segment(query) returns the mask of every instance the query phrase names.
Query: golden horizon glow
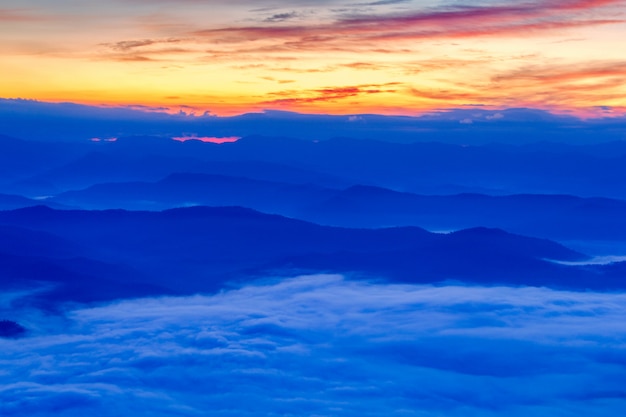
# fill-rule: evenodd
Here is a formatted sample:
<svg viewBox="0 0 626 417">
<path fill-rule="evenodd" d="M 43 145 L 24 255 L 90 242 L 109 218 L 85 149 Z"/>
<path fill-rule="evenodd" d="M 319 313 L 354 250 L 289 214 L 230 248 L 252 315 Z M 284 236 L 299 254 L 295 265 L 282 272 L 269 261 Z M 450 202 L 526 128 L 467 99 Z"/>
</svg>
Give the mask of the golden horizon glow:
<svg viewBox="0 0 626 417">
<path fill-rule="evenodd" d="M 209 113 L 224 116 L 261 111 L 265 109 L 334 114 L 359 114 L 368 113 L 414 115 L 438 109 L 475 105 L 491 108 L 530 107 L 583 116 L 623 114 L 626 107 L 626 60 L 621 43 L 626 36 L 626 4 L 616 0 L 551 0 L 518 3 L 485 1 L 474 7 L 443 1 L 393 1 L 356 4 L 346 0 L 308 1 L 255 1 L 237 0 L 228 5 L 218 1 L 172 0 L 111 1 L 105 4 L 93 1 L 61 0 L 50 6 L 39 0 L 23 0 L 17 8 L 0 5 L 0 97 L 111 106 L 148 106 L 172 112 Z"/>
</svg>

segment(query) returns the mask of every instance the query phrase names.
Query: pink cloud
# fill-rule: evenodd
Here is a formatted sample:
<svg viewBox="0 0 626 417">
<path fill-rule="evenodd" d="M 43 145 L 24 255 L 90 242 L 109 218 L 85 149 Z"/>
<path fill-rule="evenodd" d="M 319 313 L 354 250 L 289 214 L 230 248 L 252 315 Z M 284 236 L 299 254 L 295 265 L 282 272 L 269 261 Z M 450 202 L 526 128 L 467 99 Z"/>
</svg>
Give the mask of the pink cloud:
<svg viewBox="0 0 626 417">
<path fill-rule="evenodd" d="M 571 1 L 563 0 L 548 0 L 540 2 L 529 2 L 512 5 L 501 5 L 478 7 L 461 7 L 454 9 L 442 9 L 425 12 L 411 12 L 402 14 L 367 16 L 352 16 L 343 18 L 331 23 L 311 25 L 279 25 L 237 26 L 196 31 L 193 35 L 204 38 L 214 44 L 234 44 L 260 40 L 275 40 L 274 44 L 261 46 L 264 52 L 282 52 L 323 49 L 328 50 L 343 50 L 347 47 L 376 47 L 363 43 L 389 40 L 433 38 L 465 38 L 491 36 L 514 36 L 541 31 L 550 31 L 589 26 L 623 23 L 624 20 L 610 10 L 610 6 L 623 4 L 620 0 Z M 587 15 L 593 10 L 593 18 Z"/>
<path fill-rule="evenodd" d="M 228 137 L 207 137 L 201 136 L 191 135 L 189 136 L 174 137 L 173 139 L 177 141 L 184 142 L 190 140 L 196 140 L 207 143 L 221 144 L 226 143 L 233 143 L 242 138 L 234 136 Z"/>
</svg>

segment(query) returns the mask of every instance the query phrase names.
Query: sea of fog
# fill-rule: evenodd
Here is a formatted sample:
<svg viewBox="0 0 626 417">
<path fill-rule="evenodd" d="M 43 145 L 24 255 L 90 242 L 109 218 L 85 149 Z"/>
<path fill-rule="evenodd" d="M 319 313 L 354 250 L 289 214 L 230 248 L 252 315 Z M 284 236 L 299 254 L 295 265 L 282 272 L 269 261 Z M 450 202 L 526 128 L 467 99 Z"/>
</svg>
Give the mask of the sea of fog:
<svg viewBox="0 0 626 417">
<path fill-rule="evenodd" d="M 320 416 L 619 416 L 626 412 L 626 294 L 564 291 L 529 287 L 506 287 L 403 285 L 357 281 L 336 275 L 317 275 L 283 279 L 272 279 L 210 295 L 125 300 L 96 306 L 70 306 L 60 315 L 16 309 L 14 318 L 30 330 L 25 338 L 0 340 L 0 416 L 14 416 Z"/>
</svg>

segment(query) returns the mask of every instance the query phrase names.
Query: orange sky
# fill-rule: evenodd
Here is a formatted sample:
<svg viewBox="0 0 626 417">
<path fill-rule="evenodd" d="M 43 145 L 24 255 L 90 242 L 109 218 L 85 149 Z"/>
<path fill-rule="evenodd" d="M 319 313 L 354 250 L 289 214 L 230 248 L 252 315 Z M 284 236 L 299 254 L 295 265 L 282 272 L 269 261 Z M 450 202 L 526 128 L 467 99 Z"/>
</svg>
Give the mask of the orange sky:
<svg viewBox="0 0 626 417">
<path fill-rule="evenodd" d="M 115 105 L 137 104 L 226 115 L 266 109 L 277 109 L 319 113 L 362 113 L 415 114 L 428 110 L 478 104 L 490 107 L 535 107 L 578 114 L 603 115 L 624 113 L 626 99 L 626 1 L 607 0 L 481 1 L 465 2 L 434 0 L 343 1 L 339 0 L 232 0 L 227 2 L 207 0 L 55 0 L 0 1 L 0 97 Z"/>
</svg>

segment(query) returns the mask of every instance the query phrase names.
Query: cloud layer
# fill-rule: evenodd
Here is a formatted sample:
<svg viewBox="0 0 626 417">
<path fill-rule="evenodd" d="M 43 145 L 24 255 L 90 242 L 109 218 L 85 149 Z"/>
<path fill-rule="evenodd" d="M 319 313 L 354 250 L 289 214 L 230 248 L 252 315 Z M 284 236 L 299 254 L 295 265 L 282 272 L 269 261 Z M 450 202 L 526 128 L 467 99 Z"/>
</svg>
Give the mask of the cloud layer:
<svg viewBox="0 0 626 417">
<path fill-rule="evenodd" d="M 66 320 L 50 325 L 47 318 L 22 317 L 20 321 L 32 330 L 28 338 L 0 341 L 0 411 L 3 416 L 168 415 L 256 416 L 261 415 L 371 416 L 390 415 L 425 416 L 490 416 L 505 415 L 596 416 L 617 415 L 624 409 L 626 317 L 625 294 L 577 293 L 534 288 L 387 285 L 349 281 L 339 276 L 308 276 L 245 287 L 210 296 L 130 300 L 104 306 L 71 310 Z"/>
<path fill-rule="evenodd" d="M 535 107 L 588 114 L 596 106 L 610 106 L 621 113 L 626 109 L 621 41 L 625 28 L 623 0 L 558 0 L 511 2 L 488 0 L 472 3 L 442 0 L 324 1 L 262 1 L 240 0 L 228 2 L 184 0 L 184 7 L 172 0 L 113 1 L 108 2 L 61 0 L 51 6 L 37 0 L 23 0 L 18 8 L 0 6 L 0 21 L 6 25 L 0 37 L 0 71 L 6 76 L 0 80 L 0 90 L 6 96 L 55 101 L 73 101 L 95 104 L 139 104 L 176 109 L 189 106 L 223 115 L 268 109 L 282 109 L 311 112 L 405 114 L 476 103 L 499 107 Z M 395 85 L 373 93 L 362 85 Z M 291 84 L 287 92 L 280 85 L 285 83 Z"/>
</svg>

